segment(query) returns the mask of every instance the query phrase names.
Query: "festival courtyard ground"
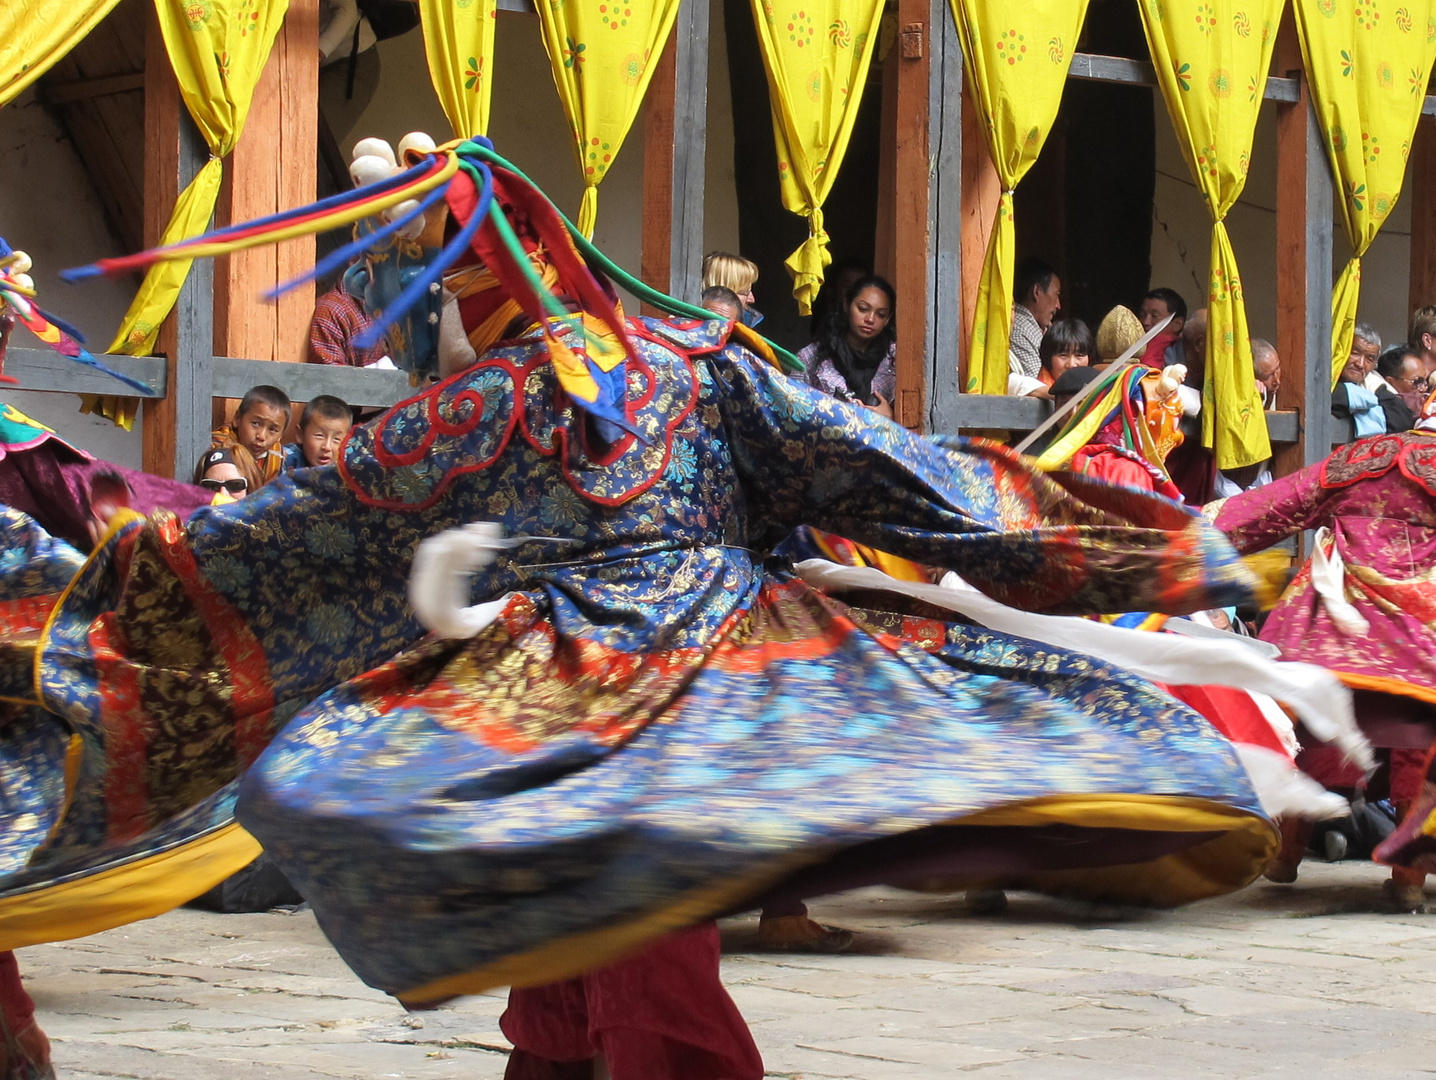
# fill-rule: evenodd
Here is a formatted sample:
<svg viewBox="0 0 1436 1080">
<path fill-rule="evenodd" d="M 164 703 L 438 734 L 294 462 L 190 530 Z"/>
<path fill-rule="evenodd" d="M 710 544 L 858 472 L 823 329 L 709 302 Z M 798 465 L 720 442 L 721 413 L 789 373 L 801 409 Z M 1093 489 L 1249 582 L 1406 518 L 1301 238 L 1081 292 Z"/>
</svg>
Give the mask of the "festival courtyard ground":
<svg viewBox="0 0 1436 1080">
<path fill-rule="evenodd" d="M 1050 900 L 1018 895 L 999 917 L 964 916 L 953 899 L 874 889 L 813 905 L 820 918 L 862 931 L 857 952 L 836 958 L 752 954 L 754 919 L 726 922 L 724 978 L 752 1026 L 772 1077 L 889 1080 L 968 1076 L 985 1080 L 1296 1077 L 1306 1080 L 1368 1080 L 1436 1075 L 1436 914 L 1375 914 L 1381 871 L 1368 863 L 1306 864 L 1296 887 L 1264 885 L 1177 912 L 1095 922 Z M 471 998 L 423 1016 L 408 1017 L 391 999 L 360 984 L 331 951 L 309 914 L 222 915 L 187 910 L 87 939 L 24 950 L 20 962 L 51 1039 L 60 1080 L 270 1080 L 274 1078 L 488 1080 L 502 1076 L 507 1045 L 498 1029 L 503 993 Z"/>
</svg>

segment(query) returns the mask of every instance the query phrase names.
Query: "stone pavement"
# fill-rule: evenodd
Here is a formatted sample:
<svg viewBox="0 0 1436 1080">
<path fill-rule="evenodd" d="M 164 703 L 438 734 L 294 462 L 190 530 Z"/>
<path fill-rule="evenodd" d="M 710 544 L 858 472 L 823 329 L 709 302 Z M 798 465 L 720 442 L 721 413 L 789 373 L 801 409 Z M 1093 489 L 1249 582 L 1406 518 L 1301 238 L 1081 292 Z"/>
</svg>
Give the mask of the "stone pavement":
<svg viewBox="0 0 1436 1080">
<path fill-rule="evenodd" d="M 815 903 L 818 917 L 861 931 L 857 953 L 840 957 L 758 955 L 750 952 L 756 921 L 742 918 L 725 923 L 725 980 L 752 1026 L 772 1077 L 925 1080 L 963 1075 L 986 1080 L 1114 1080 L 1299 1077 L 1303 1080 L 1376 1080 L 1436 1075 L 1436 916 L 1377 914 L 1380 868 L 1350 862 L 1306 865 L 1296 887 L 1259 886 L 1182 910 L 1101 920 L 1048 899 L 1015 895 L 1006 914 L 979 918 L 962 914 L 954 899 L 875 889 Z M 503 993 L 471 998 L 420 1016 L 407 1016 L 391 999 L 360 984 L 325 943 L 310 914 L 222 915 L 186 910 L 89 938 L 23 950 L 20 963 L 54 1047 L 60 1080 L 278 1080 L 318 1078 L 493 1080 L 502 1076 L 507 1045 L 497 1028 Z"/>
</svg>

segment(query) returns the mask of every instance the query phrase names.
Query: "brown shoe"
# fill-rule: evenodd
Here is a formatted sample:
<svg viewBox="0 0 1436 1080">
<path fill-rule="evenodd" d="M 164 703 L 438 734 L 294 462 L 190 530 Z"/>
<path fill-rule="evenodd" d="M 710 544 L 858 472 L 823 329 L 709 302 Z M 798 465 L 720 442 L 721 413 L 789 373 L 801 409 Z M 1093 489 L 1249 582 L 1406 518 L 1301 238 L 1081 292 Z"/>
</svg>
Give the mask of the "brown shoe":
<svg viewBox="0 0 1436 1080">
<path fill-rule="evenodd" d="M 1263 876 L 1270 882 L 1282 884 L 1294 883 L 1298 876 L 1298 863 L 1275 858 L 1271 861 L 1263 871 Z"/>
<path fill-rule="evenodd" d="M 825 954 L 836 954 L 846 951 L 854 941 L 854 932 L 840 928 L 824 926 L 805 916 L 785 916 L 765 917 L 760 919 L 758 938 L 760 948 L 775 951 L 801 951 Z"/>
</svg>

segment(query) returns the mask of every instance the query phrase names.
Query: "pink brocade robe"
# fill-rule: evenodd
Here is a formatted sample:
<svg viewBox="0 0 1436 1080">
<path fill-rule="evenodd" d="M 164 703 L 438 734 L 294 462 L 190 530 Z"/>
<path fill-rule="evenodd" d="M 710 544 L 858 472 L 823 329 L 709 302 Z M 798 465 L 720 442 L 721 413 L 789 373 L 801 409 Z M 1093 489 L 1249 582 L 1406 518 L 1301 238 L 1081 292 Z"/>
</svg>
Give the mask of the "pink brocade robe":
<svg viewBox="0 0 1436 1080">
<path fill-rule="evenodd" d="M 1345 597 L 1371 626 L 1366 636 L 1355 636 L 1338 629 L 1312 584 L 1310 561 L 1298 572 L 1264 625 L 1260 637 L 1279 646 L 1287 659 L 1307 661 L 1328 667 L 1354 688 L 1377 690 L 1436 704 L 1436 435 L 1411 432 L 1370 437 L 1340 448 L 1325 460 L 1266 486 L 1241 493 L 1221 503 L 1215 522 L 1241 554 L 1261 550 L 1302 530 L 1329 527 L 1345 567 Z"/>
</svg>

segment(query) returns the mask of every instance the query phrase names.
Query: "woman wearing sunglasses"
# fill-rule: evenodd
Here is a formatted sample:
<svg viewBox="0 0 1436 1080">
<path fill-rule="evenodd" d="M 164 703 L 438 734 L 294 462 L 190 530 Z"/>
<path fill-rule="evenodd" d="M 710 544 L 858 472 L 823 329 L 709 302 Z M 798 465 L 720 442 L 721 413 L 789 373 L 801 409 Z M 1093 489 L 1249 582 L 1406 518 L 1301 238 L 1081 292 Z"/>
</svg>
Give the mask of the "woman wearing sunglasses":
<svg viewBox="0 0 1436 1080">
<path fill-rule="evenodd" d="M 248 483 L 229 451 L 220 447 L 208 452 L 202 460 L 200 486 L 215 494 L 214 505 L 221 505 L 241 499 L 247 494 Z"/>
</svg>

